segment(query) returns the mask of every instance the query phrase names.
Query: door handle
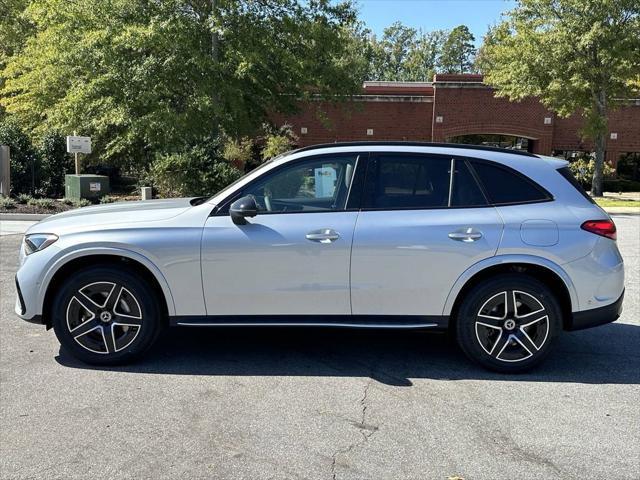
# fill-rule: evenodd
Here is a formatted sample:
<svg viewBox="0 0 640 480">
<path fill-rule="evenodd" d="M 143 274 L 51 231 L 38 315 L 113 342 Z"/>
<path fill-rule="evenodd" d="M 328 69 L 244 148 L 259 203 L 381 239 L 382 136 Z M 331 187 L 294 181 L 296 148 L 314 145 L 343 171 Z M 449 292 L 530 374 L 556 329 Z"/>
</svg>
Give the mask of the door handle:
<svg viewBox="0 0 640 480">
<path fill-rule="evenodd" d="M 470 227 L 468 228 L 459 230 L 459 231 L 452 232 L 448 234 L 448 237 L 453 240 L 460 241 L 468 243 L 469 242 L 473 242 L 483 237 L 482 232 L 480 232 Z"/>
<path fill-rule="evenodd" d="M 312 241 L 322 243 L 330 243 L 340 238 L 339 233 L 332 229 L 321 229 L 312 231 L 306 234 L 306 239 Z"/>
</svg>

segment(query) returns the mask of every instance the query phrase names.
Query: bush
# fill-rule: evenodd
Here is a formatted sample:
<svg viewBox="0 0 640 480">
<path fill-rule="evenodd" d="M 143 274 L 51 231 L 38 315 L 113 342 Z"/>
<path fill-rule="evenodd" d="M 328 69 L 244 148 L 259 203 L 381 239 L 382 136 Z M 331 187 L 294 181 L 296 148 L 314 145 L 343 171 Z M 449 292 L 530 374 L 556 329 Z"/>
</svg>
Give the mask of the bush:
<svg viewBox="0 0 640 480">
<path fill-rule="evenodd" d="M 47 209 L 51 209 L 55 208 L 56 203 L 53 199 L 43 198 L 37 199 L 32 198 L 28 200 L 27 205 L 35 207 Z"/>
<path fill-rule="evenodd" d="M 76 208 L 79 208 L 88 206 L 92 205 L 92 202 L 87 199 L 73 199 L 71 205 Z"/>
<path fill-rule="evenodd" d="M 640 181 L 636 181 L 624 179 L 608 179 L 603 181 L 603 191 L 608 192 L 636 192 L 640 191 Z"/>
<path fill-rule="evenodd" d="M 294 134 L 290 125 L 286 124 L 278 129 L 273 129 L 267 126 L 264 127 L 266 132 L 264 139 L 265 145 L 262 151 L 262 156 L 263 160 L 268 160 L 293 149 L 297 143 L 298 139 L 296 135 Z"/>
<path fill-rule="evenodd" d="M 239 140 L 230 139 L 225 142 L 222 155 L 224 159 L 242 171 L 246 165 L 252 161 L 254 144 L 252 140 L 246 137 Z"/>
<path fill-rule="evenodd" d="M 32 200 L 33 197 L 31 195 L 27 194 L 19 194 L 16 196 L 16 200 L 18 204 L 28 204 L 30 200 Z"/>
<path fill-rule="evenodd" d="M 40 154 L 42 169 L 40 187 L 41 192 L 48 197 L 58 198 L 64 195 L 64 190 L 65 174 L 72 172 L 72 164 L 70 156 L 66 151 L 66 144 L 65 139 L 59 132 L 46 132 L 43 138 L 40 148 Z"/>
<path fill-rule="evenodd" d="M 11 186 L 12 192 L 19 193 L 34 193 L 35 187 L 38 183 L 36 175 L 39 171 L 39 159 L 38 154 L 27 135 L 19 126 L 9 119 L 0 122 L 0 144 L 10 146 L 10 156 Z"/>
<path fill-rule="evenodd" d="M 0 197 L 0 209 L 12 209 L 16 208 L 16 203 L 12 198 L 8 197 Z"/>
<path fill-rule="evenodd" d="M 586 190 L 590 190 L 593 176 L 595 169 L 595 159 L 581 158 L 570 163 L 569 167 L 575 177 L 582 185 Z M 609 163 L 605 162 L 603 172 L 604 178 L 615 174 L 615 171 Z"/>
<path fill-rule="evenodd" d="M 99 203 L 102 204 L 106 204 L 113 203 L 117 201 L 117 198 L 107 195 L 103 195 L 105 196 L 100 197 Z"/>
<path fill-rule="evenodd" d="M 159 155 L 153 163 L 149 172 L 149 180 L 162 197 L 189 196 L 209 196 L 220 190 L 240 177 L 241 171 L 217 155 L 217 150 L 199 146 L 191 149 L 187 152 Z"/>
</svg>

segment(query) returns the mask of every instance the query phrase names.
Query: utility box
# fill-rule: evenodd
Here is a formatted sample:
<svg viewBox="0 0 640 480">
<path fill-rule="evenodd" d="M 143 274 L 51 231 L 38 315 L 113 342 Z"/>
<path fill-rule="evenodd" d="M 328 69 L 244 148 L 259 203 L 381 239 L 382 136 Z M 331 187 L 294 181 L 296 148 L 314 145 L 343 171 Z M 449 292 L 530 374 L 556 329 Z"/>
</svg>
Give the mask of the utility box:
<svg viewBox="0 0 640 480">
<path fill-rule="evenodd" d="M 67 174 L 65 177 L 65 197 L 69 198 L 78 199 L 82 198 L 89 199 L 96 199 L 109 193 L 110 192 L 109 177 L 101 175 L 82 174 L 78 175 L 72 174 Z"/>
</svg>

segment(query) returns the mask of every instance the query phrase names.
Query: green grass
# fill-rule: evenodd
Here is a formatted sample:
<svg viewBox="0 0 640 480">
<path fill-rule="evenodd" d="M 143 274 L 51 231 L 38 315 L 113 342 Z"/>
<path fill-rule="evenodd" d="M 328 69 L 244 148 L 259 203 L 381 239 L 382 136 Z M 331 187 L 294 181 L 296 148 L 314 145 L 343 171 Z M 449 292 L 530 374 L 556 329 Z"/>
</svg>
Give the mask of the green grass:
<svg viewBox="0 0 640 480">
<path fill-rule="evenodd" d="M 595 201 L 602 207 L 633 207 L 640 208 L 640 201 L 634 200 L 627 200 L 604 198 L 596 198 Z"/>
</svg>

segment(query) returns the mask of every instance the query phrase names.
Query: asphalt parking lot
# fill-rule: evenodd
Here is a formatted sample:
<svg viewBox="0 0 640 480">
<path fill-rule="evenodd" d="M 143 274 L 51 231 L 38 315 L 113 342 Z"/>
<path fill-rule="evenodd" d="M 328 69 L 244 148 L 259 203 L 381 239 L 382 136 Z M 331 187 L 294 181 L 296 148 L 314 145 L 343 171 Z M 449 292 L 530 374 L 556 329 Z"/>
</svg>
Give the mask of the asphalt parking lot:
<svg viewBox="0 0 640 480">
<path fill-rule="evenodd" d="M 20 234 L 0 237 L 0 478 L 104 479 L 215 478 L 244 479 L 444 479 L 455 476 L 471 479 L 585 479 L 640 478 L 640 216 L 615 216 L 619 231 L 619 245 L 626 262 L 627 288 L 623 316 L 616 323 L 590 330 L 563 335 L 550 359 L 539 369 L 526 375 L 506 376 L 489 373 L 472 364 L 442 335 L 408 332 L 384 332 L 297 330 L 171 330 L 141 363 L 118 368 L 88 368 L 61 352 L 53 332 L 21 321 L 13 314 L 14 280 Z"/>
</svg>

